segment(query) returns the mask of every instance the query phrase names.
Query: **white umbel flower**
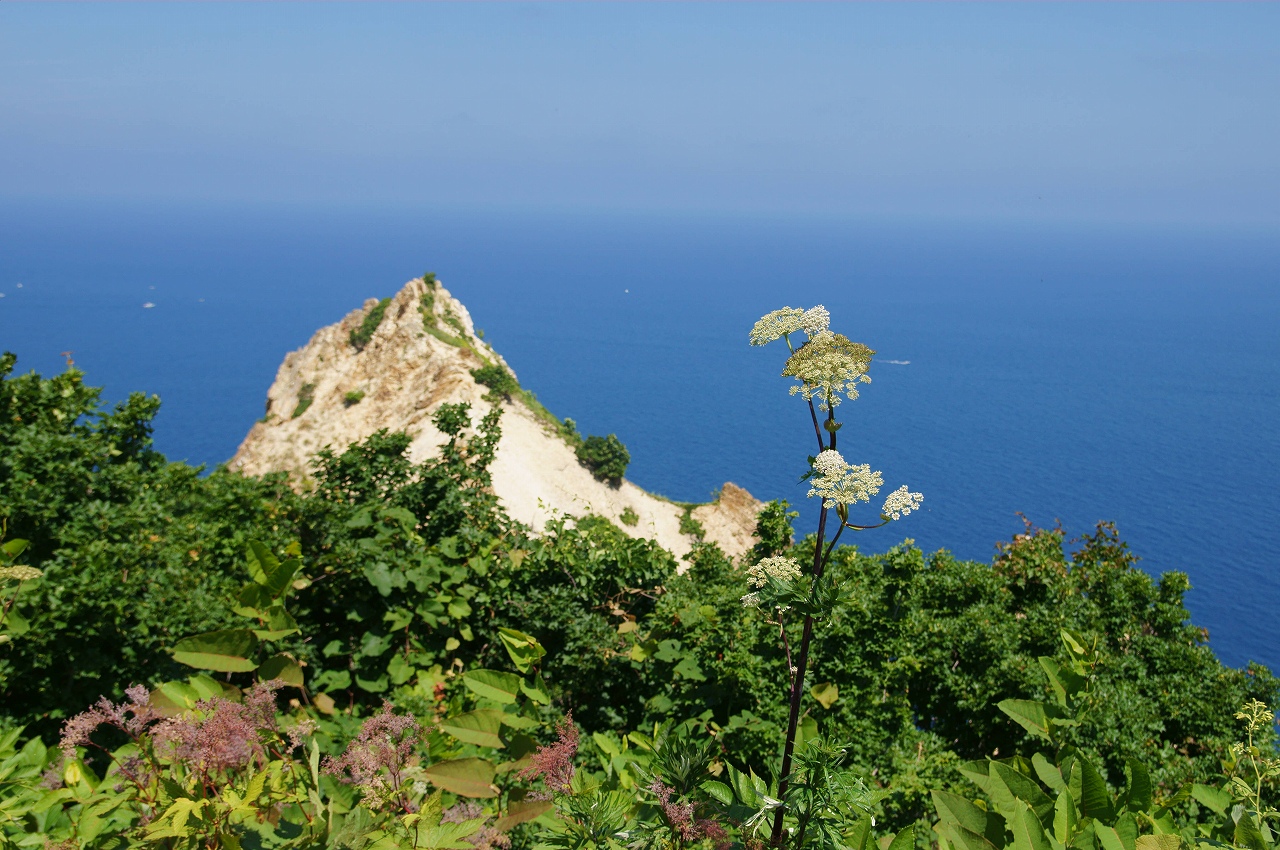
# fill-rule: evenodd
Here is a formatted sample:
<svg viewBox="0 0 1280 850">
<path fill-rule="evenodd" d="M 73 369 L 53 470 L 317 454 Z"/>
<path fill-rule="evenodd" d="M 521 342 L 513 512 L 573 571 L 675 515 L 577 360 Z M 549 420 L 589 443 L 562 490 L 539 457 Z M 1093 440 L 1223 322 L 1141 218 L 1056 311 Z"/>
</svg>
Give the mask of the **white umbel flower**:
<svg viewBox="0 0 1280 850">
<path fill-rule="evenodd" d="M 797 308 L 785 307 L 767 314 L 755 323 L 749 335 L 750 344 L 755 346 L 764 345 L 777 339 L 782 338 L 803 328 L 802 320 L 807 312 Z"/>
<path fill-rule="evenodd" d="M 763 560 L 748 569 L 748 581 L 751 586 L 757 588 L 764 587 L 768 582 L 769 577 L 781 580 L 799 578 L 802 573 L 798 564 L 793 558 L 777 557 L 770 557 Z"/>
<path fill-rule="evenodd" d="M 819 454 L 814 463 L 814 474 L 808 496 L 822 498 L 824 508 L 834 508 L 840 505 L 849 505 L 860 501 L 867 502 L 878 492 L 883 483 L 881 473 L 870 469 L 869 465 L 852 465 L 846 462 L 837 450 L 826 450 Z"/>
<path fill-rule="evenodd" d="M 915 492 L 909 492 L 905 484 L 886 497 L 882 510 L 882 516 L 889 517 L 896 520 L 911 513 L 919 508 L 923 499 L 923 494 Z"/>
<path fill-rule="evenodd" d="M 829 331 L 830 319 L 829 311 L 823 305 L 818 305 L 805 311 L 800 319 L 801 329 L 811 338 Z"/>
</svg>

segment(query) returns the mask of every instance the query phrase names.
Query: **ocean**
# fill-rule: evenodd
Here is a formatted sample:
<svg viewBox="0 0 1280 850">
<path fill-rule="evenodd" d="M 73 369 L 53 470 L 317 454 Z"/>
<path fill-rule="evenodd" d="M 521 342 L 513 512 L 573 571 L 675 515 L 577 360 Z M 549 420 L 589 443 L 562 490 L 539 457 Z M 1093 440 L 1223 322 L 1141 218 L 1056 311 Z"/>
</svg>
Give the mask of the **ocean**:
<svg viewBox="0 0 1280 850">
<path fill-rule="evenodd" d="M 58 373 L 69 355 L 112 400 L 137 389 L 162 396 L 155 443 L 168 457 L 211 466 L 227 460 L 257 417 L 280 360 L 322 326 L 430 269 L 467 305 L 480 328 L 547 408 L 576 420 L 584 433 L 617 433 L 633 454 L 629 477 L 641 486 L 678 500 L 705 501 L 727 480 L 762 498 L 787 498 L 810 527 L 816 510 L 799 481 L 813 442 L 806 409 L 779 375 L 785 349 L 748 347 L 746 333 L 759 315 L 782 306 L 826 305 L 837 330 L 877 350 L 870 386 L 840 409 L 845 459 L 882 470 L 889 490 L 903 483 L 925 494 L 924 510 L 886 528 L 844 540 L 878 552 L 911 537 L 920 547 L 985 561 L 1028 520 L 1078 536 L 1111 519 L 1151 574 L 1177 569 L 1190 574 L 1189 609 L 1224 662 L 1238 666 L 1252 659 L 1280 669 L 1272 618 L 1280 602 L 1280 462 L 1280 241 L 1274 231 L 1205 227 L 739 216 L 358 209 L 9 205 L 0 208 L 0 347 L 19 354 L 18 370 Z"/>
</svg>

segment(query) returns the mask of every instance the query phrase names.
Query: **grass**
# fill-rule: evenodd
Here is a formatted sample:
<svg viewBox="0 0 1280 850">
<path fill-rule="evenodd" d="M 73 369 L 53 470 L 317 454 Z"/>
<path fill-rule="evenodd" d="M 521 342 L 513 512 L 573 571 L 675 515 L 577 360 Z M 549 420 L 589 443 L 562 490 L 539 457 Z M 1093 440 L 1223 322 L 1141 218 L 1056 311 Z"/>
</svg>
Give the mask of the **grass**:
<svg viewBox="0 0 1280 850">
<path fill-rule="evenodd" d="M 292 419 L 296 419 L 304 413 L 310 407 L 314 400 L 314 395 L 315 385 L 311 383 L 304 383 L 299 392 L 298 399 L 298 403 L 291 416 Z"/>
</svg>

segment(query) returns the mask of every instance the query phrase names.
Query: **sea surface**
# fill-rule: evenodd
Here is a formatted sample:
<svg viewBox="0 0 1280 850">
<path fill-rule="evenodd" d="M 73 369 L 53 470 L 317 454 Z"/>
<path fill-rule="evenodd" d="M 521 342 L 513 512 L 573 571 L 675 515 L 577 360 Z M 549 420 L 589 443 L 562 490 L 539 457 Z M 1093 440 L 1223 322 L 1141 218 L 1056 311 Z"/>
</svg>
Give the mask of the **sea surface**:
<svg viewBox="0 0 1280 850">
<path fill-rule="evenodd" d="M 724 481 L 734 481 L 761 498 L 788 498 L 811 527 L 817 508 L 798 479 L 814 446 L 807 410 L 780 376 L 784 349 L 748 347 L 746 333 L 759 315 L 785 305 L 829 307 L 835 329 L 878 350 L 869 387 L 840 408 L 844 456 L 883 471 L 887 489 L 905 483 L 925 494 L 924 510 L 887 528 L 844 539 L 879 552 L 909 537 L 925 549 L 985 561 L 1028 520 L 1079 537 L 1101 520 L 1113 520 L 1148 572 L 1187 571 L 1192 622 L 1208 628 L 1218 656 L 1237 667 L 1253 659 L 1280 669 L 1276 625 L 1280 592 L 1280 233 L 1265 230 L 976 222 L 408 210 L 0 204 L 0 347 L 18 353 L 20 371 L 59 372 L 69 355 L 112 400 L 137 389 L 162 396 L 155 442 L 169 457 L 212 466 L 227 460 L 263 409 L 265 394 L 284 355 L 370 297 L 387 295 L 429 269 L 463 302 L 521 379 L 556 415 L 573 417 L 585 433 L 617 433 L 632 452 L 630 479 L 677 500 L 706 501 Z"/>
</svg>

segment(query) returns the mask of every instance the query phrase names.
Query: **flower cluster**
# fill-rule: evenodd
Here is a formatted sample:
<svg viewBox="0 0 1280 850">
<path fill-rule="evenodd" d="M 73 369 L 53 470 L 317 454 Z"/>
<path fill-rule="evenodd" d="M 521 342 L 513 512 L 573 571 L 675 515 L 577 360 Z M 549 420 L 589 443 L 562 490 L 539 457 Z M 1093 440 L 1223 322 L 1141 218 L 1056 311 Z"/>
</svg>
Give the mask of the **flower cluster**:
<svg viewBox="0 0 1280 850">
<path fill-rule="evenodd" d="M 786 307 L 769 313 L 756 322 L 749 335 L 750 345 L 760 346 L 802 330 L 810 339 L 829 332 L 829 313 L 824 306 L 818 305 L 808 310 Z"/>
<path fill-rule="evenodd" d="M 413 763 L 415 749 L 420 739 L 421 728 L 413 716 L 395 715 L 391 703 L 385 702 L 381 711 L 367 720 L 354 740 L 340 757 L 326 757 L 324 767 L 326 772 L 360 788 L 371 808 L 378 809 L 392 801 L 399 792 L 405 770 Z"/>
<path fill-rule="evenodd" d="M 136 740 L 159 715 L 150 707 L 148 690 L 144 686 L 136 685 L 125 690 L 127 701 L 115 705 L 104 696 L 91 708 L 65 721 L 59 746 L 68 760 L 75 758 L 77 746 L 92 745 L 91 734 L 100 726 L 105 724 L 117 728 Z"/>
<path fill-rule="evenodd" d="M 860 501 L 869 502 L 871 497 L 878 492 L 883 483 L 881 473 L 870 469 L 869 465 L 852 465 L 846 462 L 838 451 L 827 450 L 820 453 L 814 462 L 814 474 L 808 496 L 822 498 L 824 507 L 831 508 L 853 504 Z"/>
<path fill-rule="evenodd" d="M 757 588 L 764 587 L 770 578 L 781 580 L 786 580 L 800 577 L 801 571 L 797 562 L 793 558 L 777 557 L 770 557 L 762 560 L 757 564 L 748 569 L 748 581 L 751 586 Z"/>
<path fill-rule="evenodd" d="M 857 383 L 870 383 L 870 377 L 866 374 L 875 351 L 862 344 L 853 342 L 841 334 L 826 332 L 813 337 L 789 356 L 781 375 L 796 378 L 800 383 L 790 389 L 791 394 L 801 394 L 807 401 L 817 399 L 823 409 L 829 409 L 841 403 L 841 393 L 854 401 L 858 396 Z"/>
<path fill-rule="evenodd" d="M 574 772 L 573 760 L 577 753 L 579 742 L 579 734 L 570 713 L 557 725 L 557 741 L 552 745 L 539 746 L 531 758 L 531 763 L 520 771 L 518 778 L 524 780 L 542 777 L 546 786 L 553 791 L 566 792 L 570 790 Z"/>
<path fill-rule="evenodd" d="M 158 751 L 166 751 L 179 760 L 204 771 L 237 769 L 247 766 L 253 759 L 264 755 L 262 734 L 275 732 L 275 694 L 284 684 L 280 679 L 256 684 L 245 692 L 243 702 L 239 703 L 224 698 L 215 698 L 199 702 L 192 711 L 164 719 L 151 731 Z"/>
<path fill-rule="evenodd" d="M 677 833 L 684 842 L 695 842 L 705 839 L 710 840 L 717 849 L 729 847 L 731 843 L 725 829 L 716 821 L 709 819 L 696 817 L 693 803 L 673 800 L 675 794 L 674 789 L 668 787 L 658 779 L 654 779 L 646 789 L 654 794 L 662 811 L 672 830 Z"/>
<path fill-rule="evenodd" d="M 757 564 L 748 569 L 748 582 L 750 586 L 758 589 L 766 587 L 772 579 L 779 581 L 786 581 L 801 577 L 801 571 L 798 564 L 794 559 L 782 557 L 770 557 L 762 560 Z M 761 595 L 757 590 L 741 596 L 741 602 L 745 608 L 759 608 L 762 602 Z"/>
<path fill-rule="evenodd" d="M 881 512 L 882 516 L 897 520 L 904 516 L 908 515 L 919 508 L 923 500 L 923 494 L 916 492 L 909 492 L 906 485 L 903 486 L 889 494 L 886 498 Z"/>
</svg>

